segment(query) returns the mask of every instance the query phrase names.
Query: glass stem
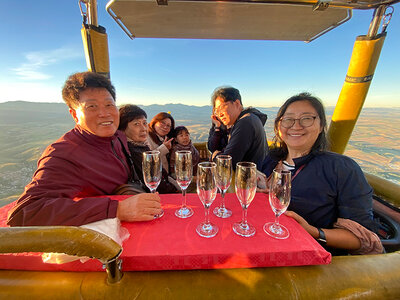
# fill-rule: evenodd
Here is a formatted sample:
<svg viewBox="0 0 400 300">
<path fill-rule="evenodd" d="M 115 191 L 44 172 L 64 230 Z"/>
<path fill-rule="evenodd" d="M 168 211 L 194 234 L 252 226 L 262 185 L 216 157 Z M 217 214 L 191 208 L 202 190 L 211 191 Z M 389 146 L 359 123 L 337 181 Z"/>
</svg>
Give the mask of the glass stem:
<svg viewBox="0 0 400 300">
<path fill-rule="evenodd" d="M 225 191 L 223 190 L 221 190 L 221 196 L 222 198 L 220 207 L 221 209 L 225 209 L 225 204 L 224 201 L 225 203 L 224 199 L 225 195 Z"/>
<path fill-rule="evenodd" d="M 183 200 L 182 207 L 186 207 L 186 189 L 182 189 Z"/>
<path fill-rule="evenodd" d="M 275 223 L 276 227 L 279 227 L 279 214 L 275 214 Z"/>
<path fill-rule="evenodd" d="M 210 224 L 209 217 L 209 207 L 207 206 L 205 206 L 205 225 L 209 225 Z"/>
<path fill-rule="evenodd" d="M 242 223 L 246 225 L 247 225 L 247 207 L 243 207 L 242 214 Z"/>
</svg>

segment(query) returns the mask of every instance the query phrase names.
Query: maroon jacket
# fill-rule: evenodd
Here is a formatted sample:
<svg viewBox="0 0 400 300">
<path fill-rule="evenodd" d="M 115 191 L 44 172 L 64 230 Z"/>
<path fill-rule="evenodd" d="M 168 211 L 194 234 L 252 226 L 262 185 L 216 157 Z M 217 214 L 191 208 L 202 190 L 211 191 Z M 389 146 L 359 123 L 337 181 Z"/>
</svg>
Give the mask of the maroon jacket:
<svg viewBox="0 0 400 300">
<path fill-rule="evenodd" d="M 68 132 L 55 142 L 46 148 L 38 162 L 38 167 L 31 182 L 25 187 L 25 191 L 18 200 L 16 205 L 9 213 L 7 224 L 11 226 L 64 225 L 78 226 L 108 218 L 115 218 L 118 204 L 117 200 L 112 200 L 106 196 L 93 198 L 93 196 L 108 195 L 118 186 L 127 182 L 129 170 L 118 136 L 127 148 L 126 136 L 118 130 L 113 137 L 101 138 L 83 130 L 78 126 Z"/>
</svg>

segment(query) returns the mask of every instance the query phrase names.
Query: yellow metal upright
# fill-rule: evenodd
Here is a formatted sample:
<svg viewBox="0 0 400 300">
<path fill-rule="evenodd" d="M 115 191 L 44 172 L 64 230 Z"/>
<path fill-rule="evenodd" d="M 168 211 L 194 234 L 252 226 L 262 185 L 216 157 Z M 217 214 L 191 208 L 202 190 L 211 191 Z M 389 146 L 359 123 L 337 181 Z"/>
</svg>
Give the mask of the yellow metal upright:
<svg viewBox="0 0 400 300">
<path fill-rule="evenodd" d="M 373 39 L 363 36 L 358 36 L 355 42 L 351 59 L 346 78 L 333 114 L 331 123 L 328 132 L 328 138 L 330 142 L 330 149 L 335 152 L 339 153 L 343 153 L 349 140 L 364 103 L 365 99 L 367 95 L 385 38 L 385 33 Z"/>
<path fill-rule="evenodd" d="M 84 46 L 86 61 L 88 70 L 94 72 L 102 74 L 109 78 L 110 78 L 109 55 L 108 50 L 108 42 L 107 35 L 104 28 L 100 26 L 96 27 L 90 26 L 84 24 L 81 30 L 82 38 Z"/>
<path fill-rule="evenodd" d="M 90 71 L 102 74 L 109 78 L 110 78 L 110 69 L 109 60 L 108 41 L 106 31 L 104 27 L 98 25 L 97 10 L 97 0 L 80 0 L 79 4 L 81 9 L 81 13 L 83 17 L 83 24 L 81 32 L 85 53 L 86 61 L 89 72 Z M 86 6 L 86 11 L 83 10 L 82 5 Z"/>
<path fill-rule="evenodd" d="M 381 19 L 386 7 L 382 6 L 376 10 L 369 30 L 369 34 L 365 36 L 358 36 L 355 42 L 352 55 L 344 84 L 334 111 L 328 133 L 328 138 L 330 142 L 330 150 L 341 154 L 344 152 L 360 113 L 367 95 L 386 35 L 386 33 L 376 34 Z"/>
</svg>

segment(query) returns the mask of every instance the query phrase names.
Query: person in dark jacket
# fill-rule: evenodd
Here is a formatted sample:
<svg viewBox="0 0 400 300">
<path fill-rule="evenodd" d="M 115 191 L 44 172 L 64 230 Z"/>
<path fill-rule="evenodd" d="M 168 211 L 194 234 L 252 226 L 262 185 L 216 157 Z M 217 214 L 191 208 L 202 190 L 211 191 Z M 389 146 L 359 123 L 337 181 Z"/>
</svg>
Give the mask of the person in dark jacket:
<svg viewBox="0 0 400 300">
<path fill-rule="evenodd" d="M 148 132 L 147 115 L 145 111 L 136 105 L 128 104 L 120 107 L 119 111 L 120 119 L 119 130 L 123 131 L 127 137 L 129 150 L 131 155 L 134 169 L 139 179 L 144 186 L 142 163 L 143 157 L 143 152 L 151 150 L 147 142 L 148 136 Z M 168 181 L 168 174 L 164 168 L 162 170 L 162 178 L 157 190 L 160 194 L 173 193 L 177 192 L 175 186 Z"/>
<path fill-rule="evenodd" d="M 286 215 L 294 218 L 305 230 L 322 244 L 327 250 L 336 255 L 345 254 L 367 254 L 382 253 L 383 248 L 378 236 L 374 233 L 378 228 L 373 218 L 372 205 L 372 189 L 367 182 L 360 167 L 350 158 L 339 154 L 326 151 L 327 143 L 325 132 L 326 128 L 326 120 L 324 108 L 319 99 L 307 93 L 303 93 L 289 98 L 279 110 L 274 125 L 275 137 L 269 153 L 264 162 L 259 168 L 269 178 L 274 168 L 292 171 L 292 178 L 291 201 Z M 264 184 L 268 187 L 268 181 Z"/>
<path fill-rule="evenodd" d="M 224 154 L 232 156 L 232 165 L 235 170 L 237 163 L 243 161 L 258 163 L 264 159 L 268 151 L 266 135 L 263 127 L 267 119 L 267 115 L 253 108 L 243 109 L 240 92 L 236 88 L 230 87 L 219 87 L 213 92 L 212 99 L 212 103 L 215 116 L 219 118 L 220 122 L 229 129 L 228 141 L 226 145 L 223 149 L 214 151 L 212 156 L 213 160 L 217 155 Z M 217 130 L 215 126 L 214 131 Z"/>
</svg>

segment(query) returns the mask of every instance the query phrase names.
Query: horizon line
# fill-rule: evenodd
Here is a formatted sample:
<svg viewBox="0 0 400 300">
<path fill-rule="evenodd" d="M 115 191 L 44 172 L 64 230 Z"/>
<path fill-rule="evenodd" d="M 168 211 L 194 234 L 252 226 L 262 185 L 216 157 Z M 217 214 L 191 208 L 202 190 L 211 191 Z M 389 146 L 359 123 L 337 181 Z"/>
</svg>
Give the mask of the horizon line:
<svg viewBox="0 0 400 300">
<path fill-rule="evenodd" d="M 146 104 L 136 104 L 136 103 L 133 105 L 143 106 L 145 107 L 155 105 L 161 106 L 172 105 L 192 106 L 197 107 L 211 107 L 211 105 L 210 104 L 206 105 L 195 105 L 179 103 L 171 103 L 161 104 L 153 103 L 145 105 Z M 15 100 L 1 101 L 0 99 L 0 105 L 2 104 L 16 102 L 22 102 L 44 104 L 63 104 L 67 105 L 63 101 L 51 102 L 31 101 L 23 100 Z M 400 105 L 398 106 L 372 106 L 366 105 L 368 106 L 363 106 L 363 108 L 393 108 L 400 109 Z M 252 107 L 259 108 L 278 108 L 281 106 L 255 106 L 249 105 L 251 106 L 244 106 L 244 108 Z M 328 106 L 323 106 L 327 108 L 335 107 L 335 105 L 326 105 Z M 127 104 L 134 104 L 132 103 L 123 103 L 116 106 L 119 106 Z"/>
</svg>

